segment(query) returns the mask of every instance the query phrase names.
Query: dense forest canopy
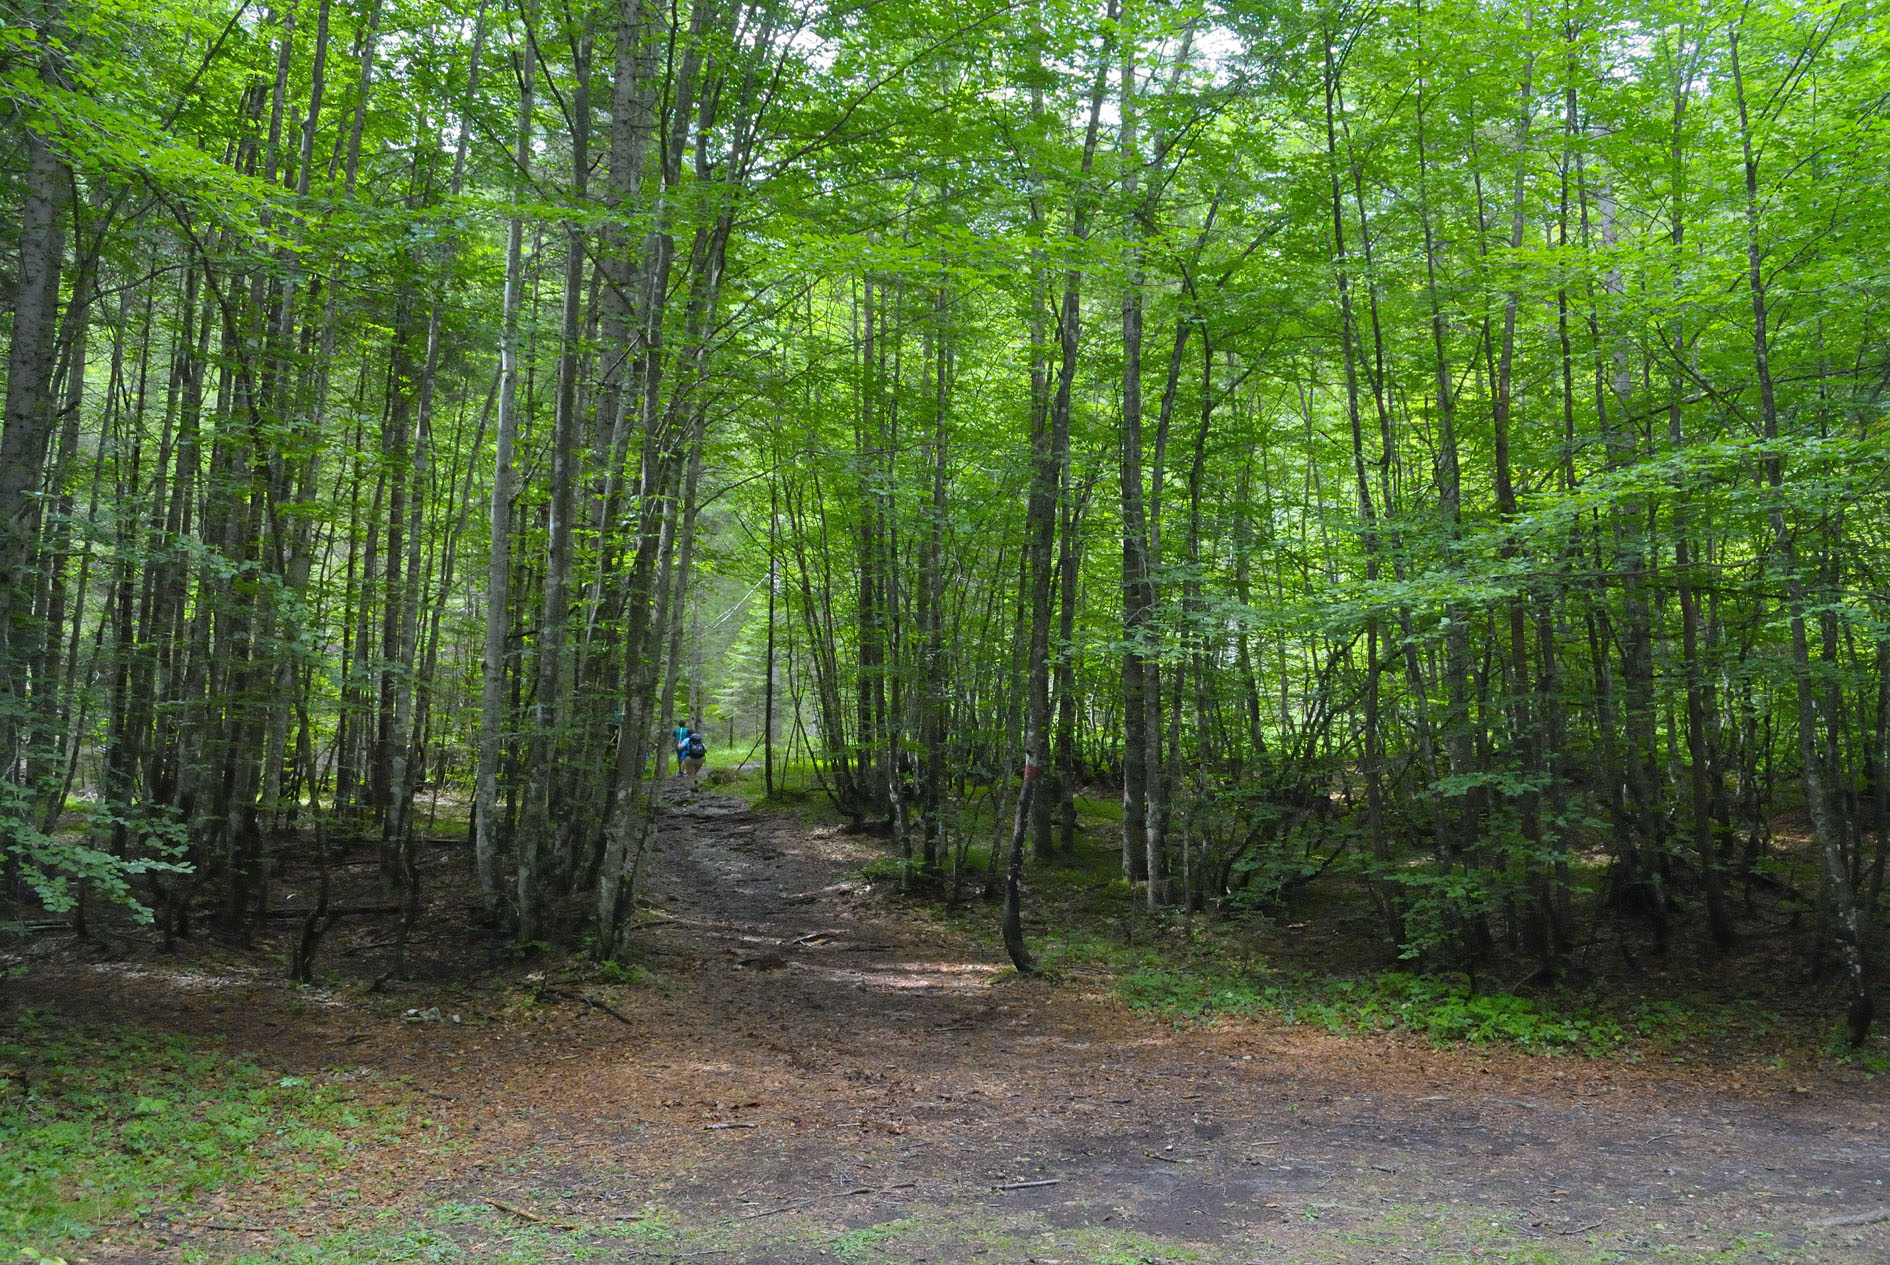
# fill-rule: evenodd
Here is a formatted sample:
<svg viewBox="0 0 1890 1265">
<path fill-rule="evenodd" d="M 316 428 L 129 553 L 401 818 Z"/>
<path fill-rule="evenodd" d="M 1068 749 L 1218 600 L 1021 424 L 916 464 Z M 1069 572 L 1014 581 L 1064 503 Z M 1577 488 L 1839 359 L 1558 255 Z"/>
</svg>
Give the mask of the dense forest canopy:
<svg viewBox="0 0 1890 1265">
<path fill-rule="evenodd" d="M 1782 849 L 1816 858 L 1817 958 L 1842 981 L 1855 1040 L 1867 1030 L 1890 835 L 1890 529 L 1883 391 L 1890 382 L 1890 14 L 1881 3 L 1418 0 L 1323 4 L 1133 0 L 457 0 L 7 0 L 0 52 L 6 397 L 0 472 L 0 826 L 9 898 L 63 917 L 128 906 L 177 936 L 205 919 L 232 937 L 269 912 L 276 867 L 370 840 L 410 932 L 420 909 L 419 804 L 469 816 L 484 917 L 502 935 L 624 953 L 676 721 L 697 720 L 719 752 L 887 831 L 908 883 L 1004 888 L 1006 943 L 1025 970 L 1022 876 L 1071 848 L 1079 788 L 1120 788 L 1122 874 L 1150 907 L 1258 909 L 1316 882 L 1368 892 L 1390 956 L 1465 968 L 1507 951 L 1553 981 L 1602 906 L 1658 948 L 1682 925 L 1723 946 Z M 326 882 L 290 969 L 308 978 L 328 919 Z"/>
</svg>

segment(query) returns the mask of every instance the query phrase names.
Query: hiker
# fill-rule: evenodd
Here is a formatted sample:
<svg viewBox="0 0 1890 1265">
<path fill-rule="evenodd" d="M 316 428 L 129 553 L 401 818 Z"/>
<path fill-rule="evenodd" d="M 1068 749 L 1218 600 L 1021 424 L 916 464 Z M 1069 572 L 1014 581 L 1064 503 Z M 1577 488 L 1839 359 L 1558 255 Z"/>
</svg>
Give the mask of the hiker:
<svg viewBox="0 0 1890 1265">
<path fill-rule="evenodd" d="M 699 778 L 706 756 L 706 738 L 697 729 L 689 728 L 679 750 L 679 762 L 686 789 L 693 793 L 699 789 Z"/>
<path fill-rule="evenodd" d="M 673 730 L 672 735 L 676 753 L 676 773 L 679 778 L 683 775 L 691 727 L 679 722 Z"/>
</svg>

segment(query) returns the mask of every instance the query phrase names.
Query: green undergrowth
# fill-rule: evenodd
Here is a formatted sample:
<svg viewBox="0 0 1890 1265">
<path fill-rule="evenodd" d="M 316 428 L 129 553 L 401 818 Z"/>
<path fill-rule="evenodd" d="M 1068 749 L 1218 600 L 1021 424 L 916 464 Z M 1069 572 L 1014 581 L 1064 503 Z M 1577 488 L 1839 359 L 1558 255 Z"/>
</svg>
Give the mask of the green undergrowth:
<svg viewBox="0 0 1890 1265">
<path fill-rule="evenodd" d="M 690 1224 L 662 1213 L 650 1220 L 609 1218 L 556 1226 L 532 1225 L 483 1204 L 443 1204 L 418 1215 L 389 1212 L 370 1223 L 314 1239 L 281 1238 L 233 1257 L 186 1248 L 181 1265 L 377 1265 L 389 1262 L 481 1262 L 490 1265 L 551 1265 L 577 1261 L 611 1262 L 709 1260 L 831 1261 L 841 1265 L 919 1265 L 923 1262 L 1041 1262 L 1045 1265 L 1246 1265 L 1261 1260 L 1299 1265 L 1373 1265 L 1390 1259 L 1421 1260 L 1432 1265 L 1616 1265 L 1655 1260 L 1705 1261 L 1720 1265 L 1776 1265 L 1807 1260 L 1853 1265 L 1877 1259 L 1863 1242 L 1810 1244 L 1816 1256 L 1783 1245 L 1767 1230 L 1735 1235 L 1715 1226 L 1709 1215 L 1628 1210 L 1625 1223 L 1568 1228 L 1508 1210 L 1472 1204 L 1379 1200 L 1369 1210 L 1332 1198 L 1301 1198 L 1255 1208 L 1229 1208 L 1226 1219 L 1196 1212 L 1193 1223 L 1134 1226 L 1142 1217 L 1105 1203 L 1086 1201 L 1052 1219 L 1039 1209 L 990 1203 L 906 1204 L 893 1217 L 848 1227 L 828 1213 L 797 1209 L 780 1217 Z"/>
<path fill-rule="evenodd" d="M 810 823 L 826 824 L 842 820 L 822 786 L 817 770 L 804 758 L 790 764 L 777 758 L 774 770 L 774 796 L 769 798 L 766 775 L 758 752 L 751 762 L 752 767 L 738 768 L 734 764 L 744 752 L 730 754 L 728 763 L 718 764 L 712 751 L 704 774 L 704 788 L 717 793 L 733 794 L 747 801 L 751 808 L 764 809 L 771 814 Z"/>
<path fill-rule="evenodd" d="M 480 1261 L 492 1265 L 534 1265 L 585 1260 L 616 1261 L 651 1255 L 663 1257 L 686 1237 L 667 1216 L 649 1210 L 619 1218 L 583 1224 L 531 1224 L 486 1203 L 446 1203 L 419 1214 L 384 1209 L 375 1220 L 313 1238 L 279 1237 L 275 1243 L 232 1257 L 187 1251 L 182 1265 L 353 1265 L 385 1265 L 392 1262 Z"/>
<path fill-rule="evenodd" d="M 1569 989 L 1508 992 L 1458 973 L 1424 973 L 1318 960 L 1333 951 L 1331 939 L 1297 962 L 1262 947 L 1244 915 L 1196 918 L 1186 924 L 1139 910 L 1136 890 L 1122 878 L 1113 836 L 1120 806 L 1112 799 L 1078 799 L 1079 816 L 1086 834 L 1074 854 L 1032 868 L 1030 901 L 1040 928 L 1031 945 L 1046 973 L 1101 972 L 1124 1001 L 1140 1013 L 1179 1023 L 1261 1018 L 1343 1034 L 1405 1031 L 1440 1045 L 1499 1045 L 1542 1054 L 1573 1053 L 1607 1057 L 1688 1059 L 1731 1044 L 1759 1050 L 1791 1043 L 1797 1026 L 1759 1003 L 1680 994 L 1622 997 Z M 984 910 L 964 910 L 956 920 L 995 940 L 995 926 Z M 1851 1058 L 1870 1072 L 1885 1051 L 1874 1048 Z M 1344 919 L 1353 910 L 1326 908 L 1301 917 Z"/>
<path fill-rule="evenodd" d="M 1290 1024 L 1304 1024 L 1340 1034 L 1381 1031 L 1408 1031 L 1443 1045 L 1505 1043 L 1533 1052 L 1619 1052 L 1635 1034 L 1631 1026 L 1587 1006 L 1505 994 L 1471 994 L 1462 980 L 1391 972 L 1363 979 L 1309 978 L 1275 983 L 1240 975 L 1210 975 L 1146 960 L 1118 976 L 1117 992 L 1135 1010 L 1165 1017 L 1198 1019 L 1218 1015 L 1266 1015 Z"/>
<path fill-rule="evenodd" d="M 1260 1018 L 1347 1035 L 1380 1032 L 1408 1032 L 1440 1045 L 1500 1045 L 1540 1054 L 1569 1053 L 1626 1058 L 1659 1057 L 1680 1061 L 1708 1054 L 1729 1042 L 1751 1047 L 1775 1045 L 1789 1038 L 1791 1024 L 1753 1001 L 1728 1002 L 1692 997 L 1612 1000 L 1581 992 L 1552 990 L 1528 995 L 1475 990 L 1465 975 L 1421 974 L 1401 971 L 1355 976 L 1277 972 L 1262 963 L 1225 951 L 1206 938 L 1191 947 L 1127 948 L 1096 935 L 1057 936 L 1040 946 L 1040 963 L 1047 972 L 1101 971 L 1112 979 L 1115 993 L 1138 1013 L 1179 1023 L 1211 1023 L 1226 1019 Z M 1873 1049 L 1850 1057 L 1866 1072 L 1882 1071 L 1883 1054 Z"/>
<path fill-rule="evenodd" d="M 187 1203 L 195 1197 L 267 1171 L 324 1173 L 340 1168 L 361 1139 L 397 1136 L 402 1118 L 395 1109 L 358 1103 L 341 1087 L 274 1073 L 193 1045 L 180 1037 L 146 1037 L 121 1028 L 79 1027 L 31 1012 L 16 1016 L 0 1035 L 0 1224 L 0 1260 L 51 1260 L 110 1221 Z"/>
</svg>

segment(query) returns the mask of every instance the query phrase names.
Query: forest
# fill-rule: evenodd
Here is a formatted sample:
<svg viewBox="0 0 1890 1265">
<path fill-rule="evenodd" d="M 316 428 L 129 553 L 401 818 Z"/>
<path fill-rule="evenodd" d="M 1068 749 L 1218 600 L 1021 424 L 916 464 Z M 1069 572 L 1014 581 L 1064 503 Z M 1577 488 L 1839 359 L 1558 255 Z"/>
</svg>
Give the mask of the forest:
<svg viewBox="0 0 1890 1265">
<path fill-rule="evenodd" d="M 1890 10 L 1868 0 L 9 0 L 0 32 L 0 324 L 7 342 L 0 466 L 0 864 L 12 917 L 74 927 L 129 915 L 163 937 L 243 937 L 280 911 L 285 866 L 320 874 L 296 918 L 289 974 L 316 977 L 343 857 L 369 856 L 404 943 L 447 915 L 511 943 L 627 960 L 680 720 L 708 733 L 715 768 L 868 831 L 907 890 L 986 905 L 1019 972 L 1031 970 L 1032 878 L 1076 847 L 1079 797 L 1119 804 L 1120 901 L 1168 918 L 1245 918 L 1326 888 L 1365 903 L 1385 962 L 1557 984 L 1595 936 L 1716 962 L 1782 891 L 1804 910 L 1797 954 L 1855 1043 L 1871 1029 L 1890 840 Z M 477 897 L 444 916 L 428 902 L 422 835 L 465 835 Z"/>
</svg>

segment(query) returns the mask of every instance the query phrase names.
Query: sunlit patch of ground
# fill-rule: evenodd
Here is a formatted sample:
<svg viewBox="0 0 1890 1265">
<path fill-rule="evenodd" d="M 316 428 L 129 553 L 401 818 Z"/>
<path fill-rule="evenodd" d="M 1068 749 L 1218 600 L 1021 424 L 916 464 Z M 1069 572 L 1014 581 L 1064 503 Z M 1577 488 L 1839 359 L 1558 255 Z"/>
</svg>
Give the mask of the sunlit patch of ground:
<svg viewBox="0 0 1890 1265">
<path fill-rule="evenodd" d="M 859 987 L 869 991 L 899 992 L 912 991 L 930 992 L 949 991 L 970 995 L 980 993 L 1002 968 L 992 964 L 939 962 L 883 963 L 857 967 L 830 966 L 802 959 L 788 963 L 794 970 L 814 978 L 836 984 Z"/>
</svg>

